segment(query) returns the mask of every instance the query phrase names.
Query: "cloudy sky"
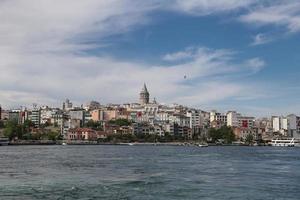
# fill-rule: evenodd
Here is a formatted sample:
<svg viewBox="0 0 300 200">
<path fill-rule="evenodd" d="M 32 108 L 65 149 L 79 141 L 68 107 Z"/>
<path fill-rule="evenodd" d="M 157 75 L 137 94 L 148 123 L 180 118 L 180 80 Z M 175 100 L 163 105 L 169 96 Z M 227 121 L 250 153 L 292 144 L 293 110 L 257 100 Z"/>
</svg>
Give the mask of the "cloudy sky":
<svg viewBox="0 0 300 200">
<path fill-rule="evenodd" d="M 152 96 L 162 103 L 177 103 L 208 110 L 215 108 L 221 111 L 234 110 L 257 116 L 266 116 L 272 114 L 300 113 L 300 86 L 299 82 L 300 72 L 300 2 L 296 0 L 183 0 L 150 0 L 146 1 L 134 0 L 86 0 L 82 1 L 66 0 L 0 0 L 0 104 L 6 108 L 18 107 L 22 105 L 30 105 L 34 102 L 40 104 L 60 105 L 66 97 L 79 104 L 95 99 L 103 103 L 115 103 L 136 102 L 143 84 L 145 81 Z"/>
</svg>

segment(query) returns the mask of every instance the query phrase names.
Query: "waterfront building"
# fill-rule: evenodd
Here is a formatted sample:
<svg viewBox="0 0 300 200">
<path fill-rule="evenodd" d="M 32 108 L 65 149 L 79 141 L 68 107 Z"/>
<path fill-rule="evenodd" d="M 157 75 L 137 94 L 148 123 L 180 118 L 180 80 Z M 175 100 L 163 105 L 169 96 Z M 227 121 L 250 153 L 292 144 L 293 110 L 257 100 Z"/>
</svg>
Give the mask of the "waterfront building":
<svg viewBox="0 0 300 200">
<path fill-rule="evenodd" d="M 287 116 L 289 128 L 288 126 L 288 136 L 291 137 L 295 138 L 296 139 L 300 139 L 300 117 L 295 115 L 296 114 L 291 114 Z"/>
<path fill-rule="evenodd" d="M 88 123 L 91 119 L 92 121 L 92 116 L 90 112 L 88 111 L 84 111 L 84 124 Z"/>
<path fill-rule="evenodd" d="M 190 128 L 194 129 L 192 128 L 196 127 L 202 127 L 203 125 L 202 121 L 203 121 L 201 113 L 201 111 L 199 110 L 191 109 L 193 110 L 188 110 L 186 114 L 186 115 L 190 120 L 190 124 L 189 122 Z"/>
<path fill-rule="evenodd" d="M 252 128 L 236 127 L 232 129 L 234 130 L 233 131 L 235 135 L 236 139 L 240 140 L 244 140 L 245 142 L 245 138 L 246 139 L 248 135 L 252 135 L 255 141 L 256 140 L 257 140 L 261 138 L 261 135 L 258 134 L 257 129 Z"/>
<path fill-rule="evenodd" d="M 255 118 L 253 117 L 243 116 L 235 111 L 230 111 L 228 112 L 227 113 L 227 126 L 235 127 L 246 128 L 254 128 L 254 126 Z"/>
<path fill-rule="evenodd" d="M 80 128 L 82 123 L 82 121 L 77 119 L 64 119 L 63 122 L 61 129 L 61 134 L 65 139 L 67 138 L 67 134 L 70 129 Z"/>
<path fill-rule="evenodd" d="M 35 108 L 30 112 L 29 113 L 28 119 L 33 123 L 35 127 L 39 127 L 41 123 L 41 110 L 39 108 Z"/>
<path fill-rule="evenodd" d="M 94 130 L 89 128 L 75 128 L 73 129 L 69 129 L 67 132 L 67 140 L 79 140 L 94 141 L 98 139 L 97 135 L 97 131 Z"/>
<path fill-rule="evenodd" d="M 25 123 L 23 122 L 28 119 L 28 113 L 30 113 L 26 110 L 16 109 L 18 110 L 10 110 L 8 113 L 8 120 L 10 121 L 14 121 L 18 123 L 19 124 Z"/>
<path fill-rule="evenodd" d="M 179 126 L 186 127 L 190 127 L 190 117 L 188 117 L 183 114 L 178 114 L 174 113 L 174 114 L 170 116 L 170 123 L 178 124 Z"/>
<path fill-rule="evenodd" d="M 50 121 L 52 125 L 60 127 L 64 124 L 63 123 L 64 118 L 68 118 L 67 117 L 62 110 L 58 109 L 53 109 L 51 112 L 51 121 Z"/>
<path fill-rule="evenodd" d="M 228 111 L 227 114 L 227 126 L 236 127 L 240 126 L 239 125 L 239 121 L 238 119 L 241 115 L 235 111 Z"/>
<path fill-rule="evenodd" d="M 51 120 L 53 112 L 51 108 L 47 107 L 46 107 L 40 110 L 40 119 L 41 117 L 40 123 L 43 124 L 47 124 L 45 123 L 51 124 Z"/>
<path fill-rule="evenodd" d="M 284 135 L 284 136 L 288 136 L 288 132 L 289 126 L 288 118 L 281 116 L 272 116 L 272 123 L 273 131 L 274 133 L 278 133 Z"/>
<path fill-rule="evenodd" d="M 215 110 L 214 110 L 210 112 L 210 121 L 211 127 L 218 128 L 224 125 L 227 125 L 227 115 L 220 113 L 219 113 Z"/>
<path fill-rule="evenodd" d="M 79 110 L 70 110 L 68 113 L 70 119 L 72 120 L 76 120 L 80 121 L 81 127 L 84 125 L 85 119 L 85 110 L 81 109 L 77 109 Z"/>
</svg>

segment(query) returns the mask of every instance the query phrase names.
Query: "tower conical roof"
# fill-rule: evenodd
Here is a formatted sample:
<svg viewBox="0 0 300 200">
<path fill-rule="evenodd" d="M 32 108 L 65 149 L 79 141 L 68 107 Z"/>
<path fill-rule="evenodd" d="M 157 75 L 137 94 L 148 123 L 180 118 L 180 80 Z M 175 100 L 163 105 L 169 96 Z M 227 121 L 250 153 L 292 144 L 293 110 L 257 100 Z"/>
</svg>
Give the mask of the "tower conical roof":
<svg viewBox="0 0 300 200">
<path fill-rule="evenodd" d="M 149 93 L 147 89 L 145 82 L 144 85 L 142 89 L 141 93 Z"/>
</svg>

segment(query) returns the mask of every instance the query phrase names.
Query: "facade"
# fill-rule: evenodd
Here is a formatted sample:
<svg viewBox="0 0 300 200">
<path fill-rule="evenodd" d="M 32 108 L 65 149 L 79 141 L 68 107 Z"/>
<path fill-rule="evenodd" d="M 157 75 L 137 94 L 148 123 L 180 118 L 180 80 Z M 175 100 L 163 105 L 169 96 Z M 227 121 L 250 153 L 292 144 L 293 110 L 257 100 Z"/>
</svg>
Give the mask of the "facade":
<svg viewBox="0 0 300 200">
<path fill-rule="evenodd" d="M 214 110 L 210 112 L 210 121 L 211 127 L 218 128 L 224 125 L 227 125 L 227 115 L 219 113 Z"/>
<path fill-rule="evenodd" d="M 240 140 L 244 140 L 246 139 L 248 135 L 252 135 L 254 139 L 254 140 L 258 140 L 261 139 L 261 134 L 258 134 L 257 129 L 249 128 L 237 127 L 233 129 L 234 133 L 236 138 Z"/>
<path fill-rule="evenodd" d="M 95 101 L 92 101 L 87 104 L 85 109 L 87 110 L 91 110 L 100 109 L 101 106 L 99 102 Z"/>
<path fill-rule="evenodd" d="M 67 140 L 81 140 L 94 141 L 98 139 L 97 135 L 97 131 L 87 128 L 77 128 L 73 129 L 69 129 L 67 133 Z"/>
<path fill-rule="evenodd" d="M 288 118 L 281 116 L 272 116 L 272 122 L 273 132 L 275 132 L 281 134 L 285 136 L 288 136 L 289 123 Z"/>
<path fill-rule="evenodd" d="M 51 124 L 51 120 L 53 111 L 51 109 L 47 108 L 43 109 L 41 109 L 40 114 L 41 118 L 40 122 L 41 124 L 45 124 L 47 123 Z"/>
<path fill-rule="evenodd" d="M 80 121 L 80 123 L 81 125 L 79 126 L 83 126 L 84 125 L 85 119 L 85 110 L 70 110 L 68 113 L 69 117 L 71 120 L 75 120 Z"/>
<path fill-rule="evenodd" d="M 288 135 L 291 137 L 298 139 L 300 139 L 300 117 L 293 114 L 291 114 L 287 116 L 288 124 L 289 125 L 288 128 Z"/>
<path fill-rule="evenodd" d="M 186 114 L 187 118 L 188 117 L 190 121 L 189 125 L 191 129 L 192 128 L 193 129 L 195 127 L 201 127 L 203 126 L 203 122 L 201 121 L 203 121 L 201 113 L 201 111 L 197 110 L 188 110 Z"/>
<path fill-rule="evenodd" d="M 227 114 L 227 126 L 236 127 L 240 126 L 239 125 L 239 121 L 238 119 L 241 115 L 235 111 L 229 111 Z"/>
<path fill-rule="evenodd" d="M 1 112 L 1 120 L 5 120 L 5 121 L 9 119 L 9 111 L 5 110 L 2 109 Z"/>
<path fill-rule="evenodd" d="M 170 116 L 170 123 L 173 123 L 183 127 L 190 127 L 190 118 L 182 114 L 174 114 Z"/>
<path fill-rule="evenodd" d="M 39 109 L 35 109 L 31 111 L 29 115 L 29 120 L 33 123 L 35 127 L 39 127 L 41 123 L 41 110 Z"/>
<path fill-rule="evenodd" d="M 72 109 L 73 109 L 73 103 L 68 99 L 67 98 L 65 102 L 63 102 L 63 109 L 64 111 L 68 111 Z"/>
</svg>

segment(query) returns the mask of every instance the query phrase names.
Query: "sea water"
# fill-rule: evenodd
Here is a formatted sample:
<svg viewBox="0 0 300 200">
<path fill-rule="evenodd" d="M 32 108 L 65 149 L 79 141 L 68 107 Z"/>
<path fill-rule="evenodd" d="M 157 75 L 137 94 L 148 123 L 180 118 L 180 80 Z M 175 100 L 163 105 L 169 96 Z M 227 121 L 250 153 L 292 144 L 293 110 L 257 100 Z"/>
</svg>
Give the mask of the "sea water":
<svg viewBox="0 0 300 200">
<path fill-rule="evenodd" d="M 147 199 L 159 200 L 190 199 L 294 199 L 300 199 L 300 148 L 262 147 L 256 147 L 220 146 L 204 148 L 179 146 L 113 146 L 107 145 L 83 146 L 0 146 L 0 199 L 6 200 L 59 199 L 132 199 L 136 200 Z"/>
</svg>

